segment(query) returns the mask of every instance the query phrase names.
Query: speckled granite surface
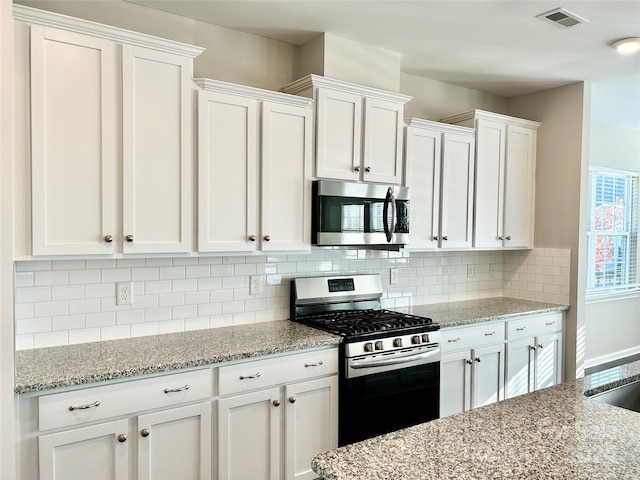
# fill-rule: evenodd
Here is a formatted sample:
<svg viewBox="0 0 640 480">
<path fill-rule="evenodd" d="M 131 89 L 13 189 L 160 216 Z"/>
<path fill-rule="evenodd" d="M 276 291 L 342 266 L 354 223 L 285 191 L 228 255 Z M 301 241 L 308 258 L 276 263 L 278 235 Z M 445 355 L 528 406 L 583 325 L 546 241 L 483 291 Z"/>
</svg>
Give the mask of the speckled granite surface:
<svg viewBox="0 0 640 480">
<path fill-rule="evenodd" d="M 484 299 L 423 305 L 409 307 L 397 308 L 397 311 L 428 317 L 445 328 L 466 325 L 475 323 L 504 320 L 534 313 L 554 312 L 567 310 L 568 306 L 504 297 L 496 297 Z"/>
<path fill-rule="evenodd" d="M 15 393 L 21 394 L 62 387 L 71 386 L 216 363 L 309 348 L 340 344 L 341 338 L 287 320 L 255 324 L 109 341 L 89 343 L 60 347 L 43 348 L 16 352 L 16 380 Z"/>
<path fill-rule="evenodd" d="M 521 480 L 550 479 L 577 480 L 636 480 L 640 478 L 640 413 L 597 402 L 584 396 L 583 391 L 590 388 L 594 381 L 588 378 L 574 381 L 470 411 L 388 434 L 318 455 L 312 461 L 313 470 L 324 478 L 335 480 L 393 480 L 464 479 Z M 640 379 L 640 361 L 626 368 L 627 373 L 637 372 L 629 379 Z"/>
</svg>

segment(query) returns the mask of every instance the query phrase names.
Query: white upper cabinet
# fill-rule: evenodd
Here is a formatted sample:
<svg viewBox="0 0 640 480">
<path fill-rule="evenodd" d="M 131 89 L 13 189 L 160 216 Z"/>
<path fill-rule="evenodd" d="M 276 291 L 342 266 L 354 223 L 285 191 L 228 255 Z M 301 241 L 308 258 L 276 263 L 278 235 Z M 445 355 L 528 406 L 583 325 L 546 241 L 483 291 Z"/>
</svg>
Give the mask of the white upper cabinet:
<svg viewBox="0 0 640 480">
<path fill-rule="evenodd" d="M 193 58 L 203 49 L 16 5 L 14 17 L 30 26 L 30 50 L 32 185 L 32 255 L 45 255 L 186 252 L 193 249 L 193 133 L 192 120 L 194 109 L 191 82 Z"/>
<path fill-rule="evenodd" d="M 197 79 L 196 83 L 200 86 L 198 105 L 198 172 L 199 193 L 198 224 L 198 250 L 202 252 L 227 251 L 245 252 L 282 250 L 295 251 L 311 249 L 311 159 L 312 137 L 310 100 L 304 98 L 206 79 Z"/>
<path fill-rule="evenodd" d="M 477 248 L 532 248 L 535 199 L 535 180 L 536 134 L 540 123 L 479 110 L 474 110 L 462 114 L 444 118 L 444 122 L 476 128 L 475 220 L 473 246 Z"/>
<path fill-rule="evenodd" d="M 403 178 L 402 169 L 402 136 L 404 104 L 409 101 L 411 97 L 314 75 L 310 75 L 283 87 L 285 92 L 314 98 L 316 107 L 315 116 L 316 124 L 315 177 L 392 184 L 400 184 Z"/>
<path fill-rule="evenodd" d="M 411 189 L 410 243 L 406 246 L 412 249 L 439 248 L 471 248 L 472 234 L 474 179 L 474 129 L 454 126 L 418 119 L 410 119 L 406 132 L 405 183 Z"/>
</svg>

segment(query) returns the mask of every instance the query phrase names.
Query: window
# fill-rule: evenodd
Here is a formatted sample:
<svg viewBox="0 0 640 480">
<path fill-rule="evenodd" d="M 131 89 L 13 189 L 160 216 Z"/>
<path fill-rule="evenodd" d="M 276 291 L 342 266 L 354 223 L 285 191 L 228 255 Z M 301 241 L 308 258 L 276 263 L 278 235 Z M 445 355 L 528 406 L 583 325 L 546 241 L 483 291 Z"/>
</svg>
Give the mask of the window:
<svg viewBox="0 0 640 480">
<path fill-rule="evenodd" d="M 638 269 L 638 173 L 593 167 L 590 169 L 589 218 L 587 245 L 587 293 L 602 293 L 617 292 L 638 289 L 637 273 Z"/>
</svg>

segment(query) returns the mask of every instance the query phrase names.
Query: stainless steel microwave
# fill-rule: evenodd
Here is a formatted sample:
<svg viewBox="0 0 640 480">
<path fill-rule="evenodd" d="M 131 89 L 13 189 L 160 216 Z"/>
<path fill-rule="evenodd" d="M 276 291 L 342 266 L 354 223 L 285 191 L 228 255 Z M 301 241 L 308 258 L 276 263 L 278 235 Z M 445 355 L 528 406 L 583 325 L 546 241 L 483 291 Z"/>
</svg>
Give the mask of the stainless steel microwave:
<svg viewBox="0 0 640 480">
<path fill-rule="evenodd" d="M 313 214 L 312 243 L 321 246 L 353 246 L 388 247 L 395 250 L 409 241 L 409 187 L 405 187 L 331 180 L 318 180 L 313 182 Z"/>
</svg>

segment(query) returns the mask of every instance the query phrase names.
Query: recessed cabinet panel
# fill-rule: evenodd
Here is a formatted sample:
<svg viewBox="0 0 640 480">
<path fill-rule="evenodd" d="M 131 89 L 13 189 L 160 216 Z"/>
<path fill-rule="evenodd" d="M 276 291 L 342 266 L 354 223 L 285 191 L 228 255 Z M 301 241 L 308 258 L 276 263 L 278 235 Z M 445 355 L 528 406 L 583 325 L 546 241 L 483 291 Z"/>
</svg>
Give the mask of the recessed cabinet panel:
<svg viewBox="0 0 640 480">
<path fill-rule="evenodd" d="M 125 238 L 131 234 L 134 240 L 125 242 L 123 251 L 139 253 L 166 252 L 183 252 L 191 250 L 193 170 L 191 150 L 191 60 L 180 56 L 138 47 L 123 45 L 123 225 Z"/>
<path fill-rule="evenodd" d="M 470 409 L 471 387 L 471 362 L 469 350 L 463 350 L 442 355 L 441 363 L 440 398 L 440 416 L 441 418 L 466 411 Z"/>
<path fill-rule="evenodd" d="M 251 241 L 249 237 L 258 235 L 257 214 L 257 179 L 258 161 L 257 154 L 258 126 L 257 120 L 258 100 L 239 96 L 200 90 L 199 95 L 199 137 L 198 171 L 199 193 L 198 213 L 199 236 L 198 251 L 255 251 L 259 241 Z"/>
<path fill-rule="evenodd" d="M 117 155 L 116 146 L 116 79 L 114 69 L 114 45 L 109 41 L 75 33 L 34 25 L 31 29 L 31 99 L 33 255 L 112 253 L 112 245 L 104 243 L 103 238 L 106 234 L 116 235 L 114 192 L 111 182 L 116 174 Z"/>
<path fill-rule="evenodd" d="M 473 349 L 473 356 L 472 400 L 472 408 L 476 408 L 498 402 L 504 398 L 504 344 L 500 343 L 494 345 Z"/>
<path fill-rule="evenodd" d="M 362 98 L 358 95 L 326 89 L 319 89 L 317 97 L 317 115 L 316 176 L 320 177 L 350 180 L 358 180 L 359 174 L 354 167 L 360 166 L 361 150 L 362 106 Z"/>
<path fill-rule="evenodd" d="M 373 182 L 393 184 L 400 183 L 402 176 L 402 118 L 403 106 L 396 103 L 377 99 L 365 98 L 365 116 L 363 145 L 363 180 Z"/>
<path fill-rule="evenodd" d="M 261 212 L 263 240 L 262 250 L 309 250 L 311 246 L 311 153 L 310 145 L 311 125 L 309 108 L 265 102 L 262 107 L 262 157 Z"/>
<path fill-rule="evenodd" d="M 471 247 L 473 222 L 474 146 L 474 137 L 445 133 L 443 140 L 442 187 L 442 200 L 441 232 L 440 247 L 445 248 L 466 248 Z"/>
</svg>

